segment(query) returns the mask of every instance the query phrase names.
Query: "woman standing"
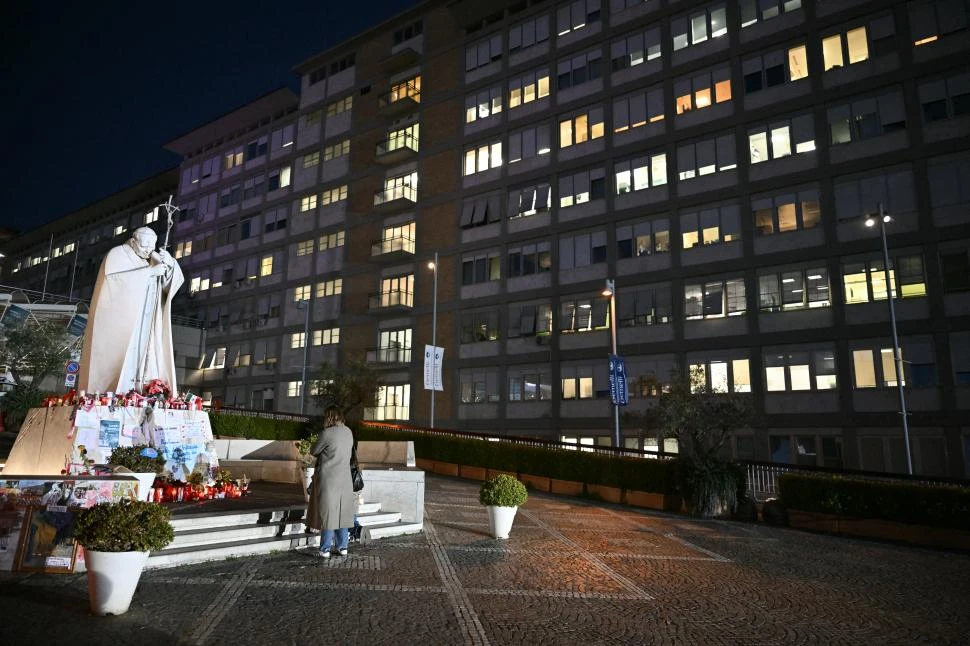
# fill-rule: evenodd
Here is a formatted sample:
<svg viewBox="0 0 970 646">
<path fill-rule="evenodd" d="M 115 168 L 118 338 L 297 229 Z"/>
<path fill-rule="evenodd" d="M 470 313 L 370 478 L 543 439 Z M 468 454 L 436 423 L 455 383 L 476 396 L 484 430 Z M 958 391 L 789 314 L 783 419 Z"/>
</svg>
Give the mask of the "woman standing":
<svg viewBox="0 0 970 646">
<path fill-rule="evenodd" d="M 336 548 L 341 556 L 347 556 L 349 527 L 354 523 L 355 506 L 350 469 L 350 463 L 354 440 L 351 430 L 345 424 L 339 408 L 329 406 L 324 413 L 324 428 L 310 452 L 316 457 L 316 466 L 312 481 L 306 524 L 309 528 L 323 531 L 318 556 L 329 558 L 336 530 Z"/>
</svg>

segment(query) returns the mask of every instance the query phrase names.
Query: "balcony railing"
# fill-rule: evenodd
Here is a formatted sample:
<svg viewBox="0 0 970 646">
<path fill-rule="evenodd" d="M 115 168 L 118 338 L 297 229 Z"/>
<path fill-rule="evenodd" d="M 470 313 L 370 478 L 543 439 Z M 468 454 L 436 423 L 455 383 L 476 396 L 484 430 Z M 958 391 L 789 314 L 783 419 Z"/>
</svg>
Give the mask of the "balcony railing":
<svg viewBox="0 0 970 646">
<path fill-rule="evenodd" d="M 417 137 L 411 131 L 397 131 L 389 134 L 387 139 L 376 144 L 376 156 L 377 160 L 383 163 L 396 163 L 412 156 L 416 154 L 419 148 L 419 142 Z"/>
<path fill-rule="evenodd" d="M 419 87 L 411 81 L 403 85 L 397 85 L 388 92 L 379 96 L 378 101 L 378 107 L 381 112 L 388 115 L 399 114 L 408 110 L 415 109 L 420 103 L 421 92 Z"/>
<path fill-rule="evenodd" d="M 389 238 L 385 238 L 372 244 L 371 251 L 371 256 L 379 256 L 387 254 L 415 254 L 415 242 L 411 237 L 401 235 Z"/>
<path fill-rule="evenodd" d="M 416 203 L 417 199 L 417 191 L 416 187 L 407 185 L 396 185 L 375 192 L 374 199 L 374 206 L 380 206 L 389 205 L 400 202 L 411 204 Z"/>
<path fill-rule="evenodd" d="M 413 293 L 405 290 L 392 290 L 369 295 L 369 310 L 377 310 L 393 308 L 413 308 Z"/>
<path fill-rule="evenodd" d="M 368 350 L 367 352 L 366 359 L 368 363 L 392 365 L 410 364 L 412 348 L 403 348 L 387 347 Z"/>
</svg>

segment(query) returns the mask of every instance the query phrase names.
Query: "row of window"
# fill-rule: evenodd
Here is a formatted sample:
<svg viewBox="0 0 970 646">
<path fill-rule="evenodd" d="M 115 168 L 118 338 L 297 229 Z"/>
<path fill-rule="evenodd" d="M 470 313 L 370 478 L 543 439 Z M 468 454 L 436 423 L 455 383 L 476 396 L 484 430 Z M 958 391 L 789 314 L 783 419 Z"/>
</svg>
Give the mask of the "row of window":
<svg viewBox="0 0 970 646">
<path fill-rule="evenodd" d="M 891 258 L 888 272 L 880 258 L 845 260 L 841 267 L 843 302 L 850 305 L 885 300 L 890 292 L 897 300 L 926 296 L 926 286 L 922 257 L 914 254 L 899 254 Z M 758 312 L 778 312 L 830 307 L 832 303 L 829 271 L 823 262 L 787 268 L 766 268 L 759 270 L 756 279 Z M 749 310 L 746 282 L 742 276 L 687 281 L 683 285 L 683 315 L 686 320 L 718 318 L 745 314 Z M 617 321 L 621 327 L 671 322 L 671 288 L 669 283 L 626 288 L 618 301 Z M 507 275 L 509 279 L 551 271 L 553 261 L 548 241 L 511 247 L 507 254 Z M 547 301 L 528 305 L 512 304 L 508 322 L 509 336 L 552 333 L 552 310 Z M 606 257 L 605 236 L 583 234 L 560 241 L 560 258 L 575 267 L 594 264 Z M 568 309 L 570 317 L 561 321 L 560 331 L 571 332 L 604 329 L 610 326 L 605 301 L 584 299 L 576 308 L 583 310 L 581 318 L 574 318 L 573 305 L 562 304 L 564 312 Z M 970 256 L 967 248 L 941 253 L 940 260 L 945 292 L 970 290 Z M 501 279 L 501 262 L 499 253 L 482 253 L 463 258 L 461 277 L 464 285 Z M 487 310 L 482 313 L 468 313 L 462 334 L 462 343 L 499 339 L 498 310 Z M 525 329 L 519 324 L 524 312 L 533 318 Z M 479 322 L 479 314 L 487 318 Z"/>
<path fill-rule="evenodd" d="M 824 33 L 821 38 L 824 65 L 826 70 L 853 64 L 894 49 L 895 24 L 891 13 L 851 21 Z M 918 0 L 909 3 L 908 28 L 911 42 L 917 47 L 936 41 L 945 36 L 966 30 L 970 11 L 965 0 Z M 670 50 L 676 52 L 725 37 L 728 31 L 726 2 L 716 2 L 675 16 L 670 21 Z M 652 24 L 647 27 L 615 38 L 610 42 L 614 70 L 622 69 L 661 57 L 664 50 L 660 25 Z M 556 34 L 560 37 L 585 31 L 590 35 L 596 34 L 599 30 L 590 28 L 597 25 L 601 18 L 599 0 L 577 0 L 560 6 L 556 13 Z M 517 54 L 548 41 L 550 37 L 550 15 L 531 16 L 508 29 L 508 55 Z M 740 0 L 740 29 L 802 9 L 802 0 Z M 471 73 L 503 58 L 503 33 L 495 33 L 466 47 L 465 70 Z"/>
<path fill-rule="evenodd" d="M 551 367 L 546 364 L 523 367 L 511 366 L 505 369 L 508 402 L 552 400 L 555 392 L 562 401 L 604 399 L 611 396 L 606 362 L 565 362 L 560 363 L 559 389 L 554 388 Z M 810 346 L 785 346 L 762 349 L 762 385 L 765 393 L 836 391 L 839 386 L 836 349 L 834 344 L 823 343 Z M 726 351 L 718 358 L 688 357 L 686 367 L 694 379 L 693 388 L 697 391 L 747 393 L 752 392 L 750 359 L 746 350 Z M 878 342 L 852 341 L 846 359 L 851 369 L 851 388 L 861 390 L 897 387 L 897 362 L 892 348 Z M 668 354 L 664 357 L 627 357 L 628 396 L 635 399 L 656 397 L 667 389 L 678 367 Z M 936 361 L 931 340 L 927 338 L 903 339 L 900 352 L 903 363 L 903 385 L 909 388 L 934 387 L 938 385 Z M 458 371 L 462 404 L 496 403 L 501 401 L 500 368 L 480 367 Z M 955 384 L 961 386 L 970 385 L 970 357 L 964 356 L 954 366 Z M 952 336 L 952 357 L 970 346 L 970 333 L 958 333 Z"/>
</svg>

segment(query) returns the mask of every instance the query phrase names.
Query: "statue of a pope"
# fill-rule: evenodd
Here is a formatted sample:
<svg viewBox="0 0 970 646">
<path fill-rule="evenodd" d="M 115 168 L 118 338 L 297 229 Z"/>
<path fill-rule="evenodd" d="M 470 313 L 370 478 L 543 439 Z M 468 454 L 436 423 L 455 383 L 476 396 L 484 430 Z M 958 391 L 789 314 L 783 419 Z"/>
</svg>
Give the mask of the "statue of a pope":
<svg viewBox="0 0 970 646">
<path fill-rule="evenodd" d="M 91 308 L 84 341 L 78 387 L 90 393 L 111 391 L 123 394 L 134 388 L 139 391 L 154 378 L 164 379 L 170 386 L 173 394 L 177 392 L 171 328 L 171 300 L 184 281 L 183 274 L 175 261 L 165 249 L 155 251 L 157 236 L 151 228 L 143 227 L 135 230 L 127 242 L 110 250 L 102 263 L 92 297 Z"/>
</svg>

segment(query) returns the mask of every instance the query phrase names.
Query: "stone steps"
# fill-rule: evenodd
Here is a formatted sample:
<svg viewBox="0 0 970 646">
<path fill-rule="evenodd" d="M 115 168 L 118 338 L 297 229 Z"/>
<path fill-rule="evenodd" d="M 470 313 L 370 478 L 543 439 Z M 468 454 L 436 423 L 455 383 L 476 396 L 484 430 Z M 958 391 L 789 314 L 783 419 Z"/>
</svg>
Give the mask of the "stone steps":
<svg viewBox="0 0 970 646">
<path fill-rule="evenodd" d="M 299 505 L 282 506 L 236 512 L 184 514 L 173 517 L 171 521 L 175 534 L 173 542 L 164 549 L 150 554 L 147 568 L 161 568 L 220 559 L 319 546 L 320 535 L 307 533 L 302 519 L 305 514 L 305 506 Z M 420 532 L 424 528 L 422 523 L 402 522 L 400 512 L 381 510 L 381 503 L 372 501 L 359 504 L 358 522 L 363 528 L 360 540 L 364 541 Z"/>
</svg>

